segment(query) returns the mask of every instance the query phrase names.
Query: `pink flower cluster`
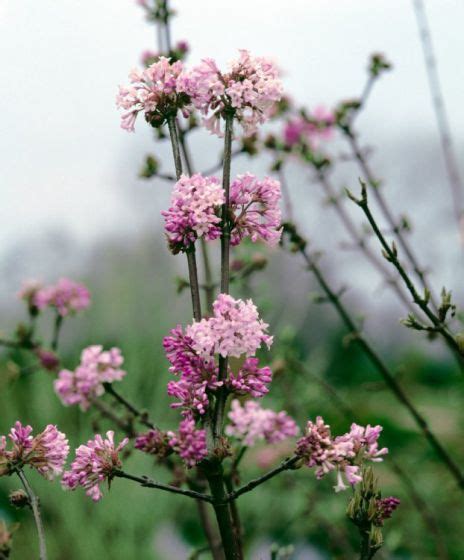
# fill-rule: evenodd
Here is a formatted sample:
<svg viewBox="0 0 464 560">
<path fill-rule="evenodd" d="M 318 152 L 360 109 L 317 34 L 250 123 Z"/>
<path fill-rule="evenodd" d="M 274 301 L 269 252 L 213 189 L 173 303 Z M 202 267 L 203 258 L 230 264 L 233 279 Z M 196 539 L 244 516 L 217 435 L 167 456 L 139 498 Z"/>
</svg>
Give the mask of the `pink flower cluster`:
<svg viewBox="0 0 464 560">
<path fill-rule="evenodd" d="M 190 468 L 207 457 L 206 431 L 203 429 L 195 429 L 195 420 L 187 418 L 180 422 L 178 432 L 168 432 L 169 444 L 173 449 L 184 461 L 186 465 Z"/>
<path fill-rule="evenodd" d="M 43 286 L 39 283 L 34 281 L 26 282 L 18 294 L 19 297 L 27 302 L 30 308 L 34 307 L 40 310 L 49 307 L 56 309 L 58 314 L 63 317 L 76 312 L 86 309 L 90 304 L 90 294 L 87 288 L 82 284 L 73 281 L 67 278 L 61 278 L 55 285 Z"/>
<path fill-rule="evenodd" d="M 352 424 L 350 431 L 342 436 L 332 437 L 329 425 L 325 424 L 323 418 L 319 416 L 314 424 L 311 420 L 307 424 L 306 434 L 298 440 L 296 453 L 303 458 L 306 465 L 311 468 L 316 467 L 316 478 L 321 478 L 333 470 L 337 470 L 337 484 L 334 488 L 338 492 L 347 488 L 342 475 L 345 475 L 347 482 L 351 485 L 357 484 L 362 478 L 359 473 L 363 460 L 382 461 L 381 456 L 389 452 L 386 448 L 379 449 L 377 441 L 382 430 L 381 426 L 370 427 L 372 426 L 363 427 L 356 424 Z"/>
<path fill-rule="evenodd" d="M 93 345 L 83 350 L 81 356 L 81 362 L 75 371 L 64 370 L 60 371 L 58 377 L 54 383 L 55 391 L 65 406 L 79 404 L 82 410 L 87 410 L 91 404 L 92 400 L 100 396 L 104 393 L 104 388 L 103 384 L 121 380 L 125 376 L 126 372 L 120 368 L 124 361 L 119 348 L 113 348 L 108 351 L 104 351 L 102 345 Z"/>
<path fill-rule="evenodd" d="M 175 186 L 171 198 L 171 207 L 161 214 L 165 217 L 165 224 L 169 245 L 173 253 L 187 250 L 199 237 L 203 237 L 207 240 L 214 240 L 221 236 L 219 209 L 225 200 L 224 191 L 216 177 L 204 177 L 200 174 L 196 174 L 190 177 L 182 176 Z"/>
<path fill-rule="evenodd" d="M 151 429 L 145 433 L 141 434 L 136 437 L 134 447 L 139 450 L 145 453 L 162 457 L 164 457 L 169 454 L 170 450 L 167 434 L 157 429 Z"/>
<path fill-rule="evenodd" d="M 221 207 L 225 201 L 224 191 L 216 177 L 204 177 L 200 174 L 196 174 L 191 177 L 183 176 L 175 185 L 169 210 L 161 213 L 165 219 L 165 228 L 170 248 L 175 253 L 188 250 L 199 236 L 210 241 L 221 236 L 220 219 Z M 268 177 L 260 180 L 250 172 L 237 177 L 231 184 L 230 195 L 230 211 L 231 245 L 238 245 L 244 237 L 249 237 L 253 242 L 262 241 L 274 246 L 279 241 L 281 234 L 281 215 L 279 204 L 281 196 L 280 183 Z"/>
<path fill-rule="evenodd" d="M 214 134 L 222 136 L 220 122 L 227 112 L 233 113 L 234 117 L 242 126 L 246 135 L 254 134 L 258 125 L 264 123 L 270 116 L 274 106 L 281 98 L 283 89 L 278 70 L 274 63 L 267 58 L 251 56 L 247 50 L 240 50 L 238 59 L 234 60 L 230 63 L 229 72 L 222 73 L 213 59 L 204 59 L 201 64 L 191 71 L 192 81 L 196 85 L 197 94 L 193 100 L 194 105 L 206 116 L 204 124 Z"/>
<path fill-rule="evenodd" d="M 242 406 L 238 400 L 233 400 L 231 404 L 231 410 L 228 415 L 231 423 L 226 426 L 226 434 L 240 439 L 245 446 L 253 446 L 259 441 L 265 440 L 268 443 L 276 443 L 297 435 L 298 433 L 298 427 L 293 419 L 283 411 L 277 413 L 270 409 L 264 409 L 255 401 L 249 400 Z"/>
<path fill-rule="evenodd" d="M 50 480 L 61 474 L 69 451 L 68 441 L 64 433 L 60 432 L 54 425 L 47 425 L 44 431 L 33 437 L 31 426 L 24 426 L 17 420 L 9 435 L 13 449 L 7 450 L 7 440 L 5 436 L 0 436 L 0 476 L 10 474 L 17 468 L 27 465 L 37 470 L 41 475 Z"/>
<path fill-rule="evenodd" d="M 140 112 L 144 112 L 147 122 L 156 127 L 164 124 L 170 115 L 175 116 L 180 109 L 186 117 L 192 111 L 191 95 L 195 95 L 196 89 L 190 78 L 184 70 L 184 65 L 180 60 L 172 63 L 168 58 L 161 56 L 158 60 L 142 71 L 133 69 L 129 75 L 130 87 L 120 86 L 116 101 L 117 107 L 127 111 L 122 115 L 121 127 L 128 131 L 134 131 L 135 120 Z"/>
<path fill-rule="evenodd" d="M 240 299 L 235 299 L 227 294 L 219 294 L 213 305 L 213 316 L 194 323 L 186 328 L 186 333 L 193 341 L 193 348 L 201 356 L 207 358 L 213 354 L 219 354 L 224 357 L 228 356 L 239 357 L 243 355 L 252 356 L 263 343 L 269 348 L 272 343 L 273 338 L 266 333 L 268 325 L 260 319 L 257 309 L 251 300 L 244 301 Z"/>
<path fill-rule="evenodd" d="M 119 453 L 128 442 L 128 438 L 124 438 L 119 445 L 115 446 L 114 439 L 114 431 L 107 431 L 105 440 L 101 435 L 97 434 L 93 440 L 89 440 L 86 445 L 79 446 L 76 451 L 76 456 L 74 460 L 71 464 L 71 468 L 63 474 L 62 480 L 63 488 L 73 490 L 80 486 L 86 490 L 86 494 L 95 501 L 100 500 L 103 494 L 100 487 L 106 480 L 111 481 L 115 469 L 120 468 L 121 464 Z"/>
<path fill-rule="evenodd" d="M 285 145 L 290 148 L 300 144 L 308 145 L 313 150 L 317 149 L 321 140 L 328 140 L 333 136 L 333 132 L 335 121 L 335 117 L 332 111 L 330 111 L 319 105 L 309 117 L 305 115 L 300 115 L 290 118 L 285 124 L 283 132 L 283 137 Z"/>
<path fill-rule="evenodd" d="M 281 213 L 279 207 L 281 197 L 280 182 L 266 176 L 262 181 L 249 172 L 238 176 L 231 184 L 230 193 L 230 202 L 234 217 L 233 227 L 231 233 L 231 245 L 238 245 L 244 237 L 249 237 L 253 242 L 262 241 L 272 246 L 279 242 L 281 235 Z"/>
</svg>

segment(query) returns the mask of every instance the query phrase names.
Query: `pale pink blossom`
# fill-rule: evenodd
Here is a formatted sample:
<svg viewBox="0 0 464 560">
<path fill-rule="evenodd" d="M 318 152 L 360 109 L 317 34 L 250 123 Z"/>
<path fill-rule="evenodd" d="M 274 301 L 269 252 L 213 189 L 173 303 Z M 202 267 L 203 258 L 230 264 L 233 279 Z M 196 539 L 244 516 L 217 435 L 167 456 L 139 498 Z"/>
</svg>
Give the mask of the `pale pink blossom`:
<svg viewBox="0 0 464 560">
<path fill-rule="evenodd" d="M 56 284 L 43 287 L 36 292 L 34 299 L 34 303 L 38 309 L 42 310 L 47 307 L 54 308 L 59 315 L 63 317 L 85 309 L 90 305 L 90 294 L 87 288 L 82 284 L 66 278 L 61 278 Z"/>
<path fill-rule="evenodd" d="M 267 366 L 260 368 L 258 358 L 247 358 L 237 373 L 230 372 L 227 381 L 227 386 L 230 391 L 240 395 L 244 395 L 248 394 L 254 398 L 262 397 L 269 392 L 269 385 L 272 379 L 272 370 Z"/>
<path fill-rule="evenodd" d="M 127 373 L 120 368 L 124 361 L 120 349 L 116 348 L 112 348 L 108 351 L 104 351 L 102 345 L 93 345 L 83 350 L 81 357 L 81 362 L 74 372 L 66 369 L 60 371 L 57 378 L 54 383 L 55 391 L 61 400 L 63 404 L 68 406 L 78 404 L 82 410 L 87 410 L 94 399 L 100 396 L 104 393 L 104 383 L 110 383 L 121 380 Z"/>
<path fill-rule="evenodd" d="M 235 437 L 241 440 L 243 444 L 250 447 L 260 441 L 264 441 L 268 443 L 276 443 L 297 435 L 298 433 L 298 428 L 295 422 L 285 411 L 277 412 L 270 409 L 262 408 L 260 404 L 252 400 L 246 401 L 243 407 L 237 399 L 236 399 L 231 402 L 231 409 L 228 415 L 230 421 L 225 430 L 227 435 Z"/>
<path fill-rule="evenodd" d="M 232 183 L 230 189 L 230 205 L 233 212 L 233 223 L 231 233 L 231 245 L 238 245 L 244 237 L 249 237 L 252 242 L 263 241 L 272 246 L 279 242 L 281 235 L 281 212 L 279 206 L 281 196 L 280 183 L 269 177 L 260 180 L 250 172 L 237 177 Z"/>
<path fill-rule="evenodd" d="M 93 440 L 89 440 L 86 445 L 82 445 L 77 448 L 75 458 L 71 465 L 70 470 L 64 473 L 62 479 L 62 484 L 65 489 L 75 490 L 79 486 L 84 488 L 87 494 L 92 500 L 97 501 L 101 499 L 103 495 L 100 487 L 106 481 L 111 481 L 114 475 L 114 471 L 122 466 L 119 454 L 128 442 L 128 438 L 124 438 L 116 447 L 114 441 L 114 431 L 107 431 L 105 440 L 101 435 L 97 434 Z"/>
<path fill-rule="evenodd" d="M 190 177 L 183 175 L 175 185 L 171 199 L 171 206 L 168 211 L 161 212 L 165 219 L 165 228 L 170 248 L 173 253 L 188 250 L 198 238 L 202 237 L 207 240 L 213 240 L 219 238 L 221 234 L 219 210 L 225 200 L 224 191 L 217 177 L 204 177 L 199 173 Z"/>
<path fill-rule="evenodd" d="M 11 474 L 15 468 L 22 468 L 25 464 L 38 471 L 41 475 L 50 480 L 61 474 L 69 451 L 68 441 L 64 433 L 60 432 L 54 425 L 47 425 L 44 431 L 33 437 L 31 426 L 24 426 L 17 420 L 9 435 L 12 445 L 12 449 L 7 449 L 7 440 L 5 436 L 0 436 L 0 475 Z"/>
<path fill-rule="evenodd" d="M 204 124 L 213 134 L 222 135 L 220 121 L 225 117 L 226 113 L 231 113 L 243 128 L 245 135 L 251 135 L 257 130 L 257 126 L 265 122 L 270 116 L 274 106 L 281 98 L 283 89 L 278 70 L 274 63 L 268 59 L 261 57 L 254 57 L 246 50 L 241 49 L 239 53 L 239 57 L 230 63 L 228 72 L 224 73 L 220 71 L 215 61 L 211 59 L 204 59 L 201 64 L 193 69 L 190 73 L 196 89 L 196 94 L 193 100 L 194 105 L 205 115 Z"/>
<path fill-rule="evenodd" d="M 193 341 L 193 348 L 200 356 L 208 358 L 212 354 L 219 354 L 224 357 L 229 356 L 240 357 L 241 355 L 252 356 L 263 343 L 269 348 L 272 343 L 272 337 L 267 334 L 268 325 L 260 319 L 257 309 L 251 300 L 244 301 L 240 299 L 235 299 L 227 294 L 219 294 L 213 305 L 213 316 L 190 325 L 186 328 L 186 333 Z"/>
</svg>

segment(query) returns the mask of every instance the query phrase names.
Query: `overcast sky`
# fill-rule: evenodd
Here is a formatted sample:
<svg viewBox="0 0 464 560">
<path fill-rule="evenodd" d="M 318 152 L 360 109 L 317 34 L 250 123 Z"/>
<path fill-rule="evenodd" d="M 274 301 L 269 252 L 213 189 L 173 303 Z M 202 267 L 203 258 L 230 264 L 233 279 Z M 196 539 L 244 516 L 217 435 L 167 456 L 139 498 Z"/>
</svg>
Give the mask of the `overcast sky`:
<svg viewBox="0 0 464 560">
<path fill-rule="evenodd" d="M 0 0 L 1 118 L 0 120 L 0 255 L 11 248 L 13 241 L 37 238 L 50 229 L 74 236 L 84 244 L 107 232 L 134 232 L 146 226 L 146 220 L 138 219 L 138 208 L 146 210 L 147 192 L 151 187 L 135 178 L 142 156 L 153 147 L 150 130 L 140 121 L 134 135 L 119 129 L 119 117 L 113 102 L 118 84 L 126 82 L 129 69 L 137 64 L 142 50 L 154 47 L 154 29 L 144 21 L 143 13 L 132 0 Z M 439 230 L 447 233 L 453 226 L 448 188 L 444 179 L 425 70 L 411 1 L 406 0 L 234 0 L 233 2 L 195 0 L 171 2 L 178 12 L 173 24 L 174 39 L 187 39 L 192 47 L 191 62 L 206 56 L 216 57 L 222 64 L 234 56 L 237 48 L 249 48 L 253 53 L 271 56 L 285 69 L 285 87 L 296 101 L 311 105 L 323 103 L 330 106 L 340 98 L 358 96 L 365 78 L 366 57 L 373 51 L 382 51 L 393 61 L 394 71 L 383 78 L 358 124 L 369 143 L 383 151 L 378 155 L 379 171 L 398 186 L 400 178 L 410 177 L 432 154 L 417 155 L 412 167 L 407 153 L 399 160 L 397 146 L 411 147 L 411 153 L 425 139 L 433 138 L 431 149 L 438 155 L 436 175 L 439 184 L 427 185 L 427 208 L 438 208 Z M 464 89 L 462 75 L 464 3 L 461 0 L 425 0 L 456 145 L 464 146 Z M 199 160 L 202 165 L 213 162 L 220 147 L 210 139 L 206 145 L 212 150 L 200 150 Z M 416 215 L 419 229 L 422 222 L 428 221 L 429 215 Z M 431 224 L 422 223 L 422 231 L 425 234 Z M 160 208 L 153 208 L 153 217 Z"/>
</svg>

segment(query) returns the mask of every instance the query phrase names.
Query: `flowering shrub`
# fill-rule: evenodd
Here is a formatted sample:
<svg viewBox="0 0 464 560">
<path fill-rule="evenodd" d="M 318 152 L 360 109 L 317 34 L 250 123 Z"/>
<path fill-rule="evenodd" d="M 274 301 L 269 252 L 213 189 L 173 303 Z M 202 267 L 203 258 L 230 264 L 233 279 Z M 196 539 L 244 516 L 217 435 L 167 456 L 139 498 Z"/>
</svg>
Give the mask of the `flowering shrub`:
<svg viewBox="0 0 464 560">
<path fill-rule="evenodd" d="M 288 367 L 290 359 L 277 368 L 267 360 L 275 337 L 253 300 L 232 296 L 230 283 L 246 279 L 266 265 L 266 258 L 258 256 L 247 263 L 231 259 L 231 252 L 250 243 L 287 247 L 301 257 L 349 331 L 351 341 L 359 345 L 461 487 L 464 483 L 460 470 L 427 425 L 396 378 L 373 349 L 318 266 L 317 259 L 286 210 L 286 221 L 282 219 L 281 196 L 285 194 L 284 182 L 271 176 L 260 178 L 248 172 L 232 177 L 233 142 L 240 143 L 239 153 L 253 154 L 266 149 L 273 159 L 271 171 L 281 173 L 289 158 L 314 170 L 334 205 L 339 205 L 325 174 L 333 163 L 325 145 L 337 134 L 344 134 L 353 145 L 355 157 L 363 160 L 351 125 L 364 100 L 344 102 L 332 110 L 320 107 L 310 111 L 294 108 L 283 95 L 283 86 L 276 64 L 242 49 L 225 72 L 209 57 L 191 69 L 184 61 L 189 47 L 184 41 L 171 46 L 167 27 L 171 16 L 167 1 L 138 0 L 149 21 L 155 21 L 164 33 L 159 49 L 142 53 L 143 70 L 134 70 L 129 74 L 130 86 L 121 86 L 115 103 L 122 112 L 121 127 L 132 132 L 140 112 L 161 139 L 169 135 L 176 176 L 165 175 L 172 187 L 170 206 L 161 212 L 170 253 L 187 255 L 188 279 L 180 281 L 180 290 L 190 289 L 193 319 L 171 329 L 162 342 L 170 373 L 175 377 L 166 384 L 171 408 L 177 411 L 176 425 L 161 429 L 147 412 L 125 397 L 117 382 L 132 374 L 122 369 L 124 361 L 121 349 L 94 344 L 83 349 L 76 369 L 65 369 L 57 347 L 63 322 L 90 305 L 90 293 L 84 285 L 65 278 L 48 287 L 36 282 L 25 283 L 18 295 L 26 306 L 30 323 L 17 329 L 12 338 L 0 341 L 6 347 L 30 353 L 38 362 L 36 367 L 54 375 L 53 388 L 63 406 L 79 405 L 81 411 L 95 410 L 123 434 L 115 440 L 115 432 L 98 433 L 77 448 L 68 469 L 65 465 L 69 451 L 68 438 L 52 424 L 33 437 L 32 428 L 17 421 L 9 435 L 0 437 L 0 476 L 18 475 L 25 489 L 25 496 L 15 494 L 11 501 L 31 505 L 38 530 L 41 560 L 47 558 L 39 503 L 24 471 L 27 466 L 49 480 L 60 476 L 64 490 L 82 489 L 93 501 L 101 501 L 104 491 L 126 481 L 196 500 L 209 549 L 214 560 L 245 558 L 246 528 L 241 531 L 239 498 L 284 472 L 304 478 L 310 468 L 318 484 L 331 479 L 336 493 L 350 489 L 346 515 L 358 529 L 362 560 L 371 559 L 383 544 L 382 528 L 401 503 L 397 497 L 382 497 L 381 484 L 372 470 L 389 452 L 379 442 L 383 426 L 359 425 L 350 409 L 346 414 L 349 431 L 336 436 L 321 415 L 301 425 L 296 407 L 277 411 L 266 407 L 274 379 Z M 394 266 L 428 324 L 411 313 L 404 322 L 408 327 L 441 338 L 462 362 L 462 342 L 446 321 L 456 310 L 446 289 L 440 302 L 432 302 L 430 289 L 420 274 L 424 296 L 420 294 L 398 258 L 396 245 L 387 243 L 370 209 L 366 187 L 363 183 L 360 198 L 347 194 L 362 209 L 390 264 Z M 221 178 L 206 173 L 193 173 L 186 144 L 187 134 L 200 124 L 224 141 L 220 160 Z M 145 455 L 172 475 L 171 485 L 128 472 L 132 454 Z M 257 464 L 271 469 L 246 482 L 244 455 L 251 464 L 263 448 L 265 452 Z M 37 321 L 50 308 L 55 316 L 51 341 L 40 335 Z M 337 206 L 343 222 L 359 248 L 368 251 L 346 214 Z M 371 77 L 388 68 L 378 55 L 370 69 Z M 276 132 L 264 135 L 259 125 L 279 119 Z M 143 177 L 158 175 L 158 161 L 150 159 Z M 204 283 L 199 282 L 196 252 L 203 256 Z M 211 249 L 220 254 L 220 267 L 211 267 Z M 202 507 L 213 509 L 217 526 L 212 526 Z M 9 551 L 11 534 L 2 527 L 5 543 Z M 371 176 L 369 186 L 378 186 Z M 399 295 L 405 289 L 395 284 Z"/>
</svg>

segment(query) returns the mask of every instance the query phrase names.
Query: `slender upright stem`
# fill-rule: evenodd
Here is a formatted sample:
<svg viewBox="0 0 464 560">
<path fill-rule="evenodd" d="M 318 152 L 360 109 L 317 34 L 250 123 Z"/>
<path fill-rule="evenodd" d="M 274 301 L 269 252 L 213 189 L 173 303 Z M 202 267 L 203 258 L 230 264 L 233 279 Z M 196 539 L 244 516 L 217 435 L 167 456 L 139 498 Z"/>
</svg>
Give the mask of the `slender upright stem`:
<svg viewBox="0 0 464 560">
<path fill-rule="evenodd" d="M 206 308 L 208 313 L 211 313 L 213 305 L 214 299 L 214 284 L 209 254 L 208 247 L 203 237 L 201 239 L 201 244 L 203 260 L 204 277 L 205 281 L 204 290 L 206 298 Z"/>
<path fill-rule="evenodd" d="M 231 513 L 228 502 L 228 497 L 224 485 L 224 478 L 221 464 L 217 461 L 211 460 L 206 468 L 205 472 L 210 488 L 213 499 L 213 506 L 222 541 L 224 553 L 227 560 L 242 560 L 242 556 L 239 544 L 236 538 Z"/>
<path fill-rule="evenodd" d="M 444 160 L 445 165 L 452 197 L 454 214 L 458 227 L 462 243 L 464 240 L 464 187 L 461 178 L 453 146 L 453 141 L 444 98 L 441 85 L 430 31 L 425 8 L 423 0 L 414 0 L 413 3 L 419 31 L 428 78 L 430 92 L 437 123 Z"/>
<path fill-rule="evenodd" d="M 151 429 L 156 429 L 155 425 L 146 415 L 146 414 L 137 408 L 130 402 L 124 397 L 118 393 L 110 383 L 106 383 L 108 384 L 104 384 L 105 391 L 110 394 L 132 414 L 142 424 Z"/>
<path fill-rule="evenodd" d="M 38 535 L 39 543 L 39 556 L 40 560 L 47 560 L 47 555 L 45 534 L 40 511 L 39 499 L 38 498 L 33 491 L 24 473 L 20 468 L 16 471 L 22 483 L 28 497 L 30 505 L 32 509 Z"/>
<path fill-rule="evenodd" d="M 230 181 L 231 159 L 232 146 L 233 126 L 233 114 L 227 114 L 225 120 L 224 152 L 222 185 L 224 190 L 225 198 L 225 202 L 222 207 L 222 221 L 221 225 L 222 229 L 221 242 L 221 293 L 229 293 L 230 271 L 230 231 L 229 214 L 230 192 Z"/>
<path fill-rule="evenodd" d="M 195 321 L 201 321 L 202 317 L 199 286 L 197 270 L 196 257 L 196 253 L 195 246 L 192 244 L 186 253 L 187 257 L 189 274 L 189 278 L 191 295 L 193 311 L 193 314 Z"/>
<path fill-rule="evenodd" d="M 182 174 L 182 161 L 180 152 L 179 141 L 179 137 L 177 128 L 176 119 L 175 115 L 170 115 L 167 120 L 170 136 L 173 155 L 176 175 L 177 180 L 179 180 Z"/>
<path fill-rule="evenodd" d="M 51 350 L 56 351 L 58 347 L 59 337 L 63 321 L 63 316 L 62 316 L 58 313 L 57 313 L 55 318 L 54 327 L 51 345 Z"/>
</svg>

